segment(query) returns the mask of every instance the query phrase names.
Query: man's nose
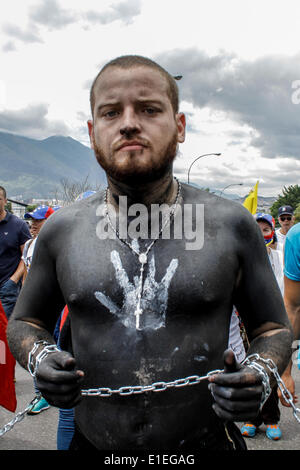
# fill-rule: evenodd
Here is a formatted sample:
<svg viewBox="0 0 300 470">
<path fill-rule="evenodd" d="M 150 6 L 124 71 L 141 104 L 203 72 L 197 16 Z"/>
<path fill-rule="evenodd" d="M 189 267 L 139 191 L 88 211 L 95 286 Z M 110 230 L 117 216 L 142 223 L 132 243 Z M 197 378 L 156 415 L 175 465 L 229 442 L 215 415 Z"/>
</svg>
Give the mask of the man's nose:
<svg viewBox="0 0 300 470">
<path fill-rule="evenodd" d="M 120 134 L 125 136 L 128 137 L 132 135 L 137 134 L 141 132 L 141 128 L 138 117 L 134 110 L 132 109 L 128 109 L 124 111 L 120 129 Z"/>
</svg>

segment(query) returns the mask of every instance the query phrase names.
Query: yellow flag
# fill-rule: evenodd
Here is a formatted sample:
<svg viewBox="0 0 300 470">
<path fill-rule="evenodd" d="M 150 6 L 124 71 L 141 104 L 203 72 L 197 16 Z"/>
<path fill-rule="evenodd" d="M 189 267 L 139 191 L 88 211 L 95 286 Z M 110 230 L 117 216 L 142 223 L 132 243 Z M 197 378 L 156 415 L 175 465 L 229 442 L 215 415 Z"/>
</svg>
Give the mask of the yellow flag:
<svg viewBox="0 0 300 470">
<path fill-rule="evenodd" d="M 251 190 L 249 194 L 242 205 L 252 214 L 256 214 L 257 208 L 257 201 L 258 185 L 259 181 L 258 180 L 253 190 Z"/>
</svg>

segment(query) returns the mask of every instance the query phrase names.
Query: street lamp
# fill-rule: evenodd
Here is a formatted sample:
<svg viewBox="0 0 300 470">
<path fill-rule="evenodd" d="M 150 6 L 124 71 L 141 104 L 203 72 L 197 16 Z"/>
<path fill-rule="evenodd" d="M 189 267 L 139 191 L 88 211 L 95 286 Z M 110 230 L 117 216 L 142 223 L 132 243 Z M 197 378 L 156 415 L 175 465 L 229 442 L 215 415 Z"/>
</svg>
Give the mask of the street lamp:
<svg viewBox="0 0 300 470">
<path fill-rule="evenodd" d="M 221 197 L 224 191 L 228 188 L 232 186 L 240 186 L 244 184 L 242 183 L 237 183 L 233 184 L 230 184 L 228 185 L 224 188 L 223 189 L 220 194 L 220 198 Z"/>
<path fill-rule="evenodd" d="M 191 168 L 196 161 L 205 156 L 216 155 L 214 156 L 219 156 L 222 154 L 220 153 L 207 153 L 209 154 L 205 154 L 201 155 L 194 160 L 191 164 L 188 171 L 188 185 L 189 183 L 189 177 Z"/>
</svg>

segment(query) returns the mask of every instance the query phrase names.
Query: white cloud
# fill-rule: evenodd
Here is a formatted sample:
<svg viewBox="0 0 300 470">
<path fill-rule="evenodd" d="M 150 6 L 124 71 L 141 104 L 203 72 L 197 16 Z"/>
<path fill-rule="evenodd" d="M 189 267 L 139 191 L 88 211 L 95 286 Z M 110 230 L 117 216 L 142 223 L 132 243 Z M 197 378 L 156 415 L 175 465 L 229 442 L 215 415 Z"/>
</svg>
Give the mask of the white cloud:
<svg viewBox="0 0 300 470">
<path fill-rule="evenodd" d="M 45 104 L 37 104 L 33 105 L 29 105 L 27 108 L 15 110 L 6 110 L 0 112 L 0 130 L 35 138 L 45 138 L 57 134 L 66 136 L 70 134 L 70 130 L 63 121 L 55 120 L 49 120 L 47 116 L 48 112 L 48 106 Z"/>
<path fill-rule="evenodd" d="M 32 23 L 36 23 L 47 27 L 50 29 L 60 29 L 64 27 L 69 24 L 73 23 L 77 21 L 78 17 L 76 13 L 70 9 L 66 9 L 60 6 L 59 2 L 55 0 L 48 0 L 45 2 L 41 2 L 40 4 L 34 5 L 29 9 L 29 18 Z"/>
<path fill-rule="evenodd" d="M 132 0 L 128 2 L 120 0 L 46 0 L 12 0 L 6 3 L 0 19 L 0 81 L 5 87 L 5 103 L 1 102 L 0 117 L 3 129 L 42 139 L 48 132 L 67 133 L 87 144 L 86 118 L 89 114 L 89 86 L 102 64 L 116 56 L 131 53 L 156 58 L 173 73 L 184 75 L 178 84 L 182 95 L 182 106 L 188 117 L 187 141 L 180 147 L 180 153 L 174 169 L 184 175 L 196 155 L 213 152 L 222 152 L 220 159 L 212 157 L 204 158 L 192 169 L 195 182 L 202 182 L 218 188 L 243 180 L 244 186 L 235 190 L 243 191 L 261 177 L 261 192 L 270 195 L 279 193 L 283 184 L 295 184 L 299 182 L 299 149 L 300 105 L 292 104 L 292 82 L 300 79 L 298 27 L 300 4 L 293 0 L 269 3 L 256 0 L 240 2 L 235 0 L 202 2 L 189 1 L 184 4 L 178 0 Z"/>
<path fill-rule="evenodd" d="M 7 24 L 4 24 L 2 30 L 3 28 L 4 33 L 10 37 L 17 39 L 26 43 L 43 42 L 35 26 L 31 25 L 26 28 L 22 28 L 17 25 L 10 23 L 6 23 Z"/>
<path fill-rule="evenodd" d="M 105 25 L 113 22 L 119 20 L 127 24 L 132 23 L 135 17 L 141 13 L 141 0 L 131 0 L 130 2 L 124 1 L 111 5 L 108 9 L 101 12 L 94 10 L 88 10 L 84 15 L 87 20 L 93 24 L 98 23 Z"/>
</svg>

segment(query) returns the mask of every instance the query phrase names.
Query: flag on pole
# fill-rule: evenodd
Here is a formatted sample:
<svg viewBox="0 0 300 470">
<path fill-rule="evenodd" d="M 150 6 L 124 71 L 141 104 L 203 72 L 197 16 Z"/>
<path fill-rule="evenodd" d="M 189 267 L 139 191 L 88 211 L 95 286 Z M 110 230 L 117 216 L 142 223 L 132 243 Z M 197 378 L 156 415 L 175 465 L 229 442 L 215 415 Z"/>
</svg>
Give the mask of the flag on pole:
<svg viewBox="0 0 300 470">
<path fill-rule="evenodd" d="M 7 319 L 0 300 L 0 406 L 2 406 L 11 412 L 15 412 L 17 406 L 17 402 L 16 398 L 14 378 L 15 370 L 15 360 L 10 351 L 8 345 L 6 337 Z"/>
<path fill-rule="evenodd" d="M 257 208 L 258 189 L 258 185 L 259 181 L 258 180 L 254 188 L 252 189 L 247 197 L 244 202 L 243 205 L 252 215 L 256 214 Z"/>
</svg>

